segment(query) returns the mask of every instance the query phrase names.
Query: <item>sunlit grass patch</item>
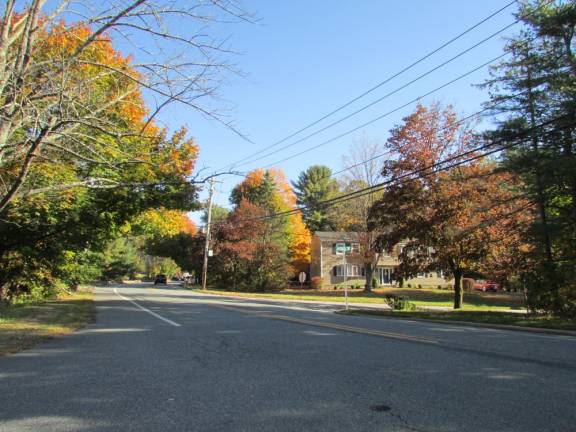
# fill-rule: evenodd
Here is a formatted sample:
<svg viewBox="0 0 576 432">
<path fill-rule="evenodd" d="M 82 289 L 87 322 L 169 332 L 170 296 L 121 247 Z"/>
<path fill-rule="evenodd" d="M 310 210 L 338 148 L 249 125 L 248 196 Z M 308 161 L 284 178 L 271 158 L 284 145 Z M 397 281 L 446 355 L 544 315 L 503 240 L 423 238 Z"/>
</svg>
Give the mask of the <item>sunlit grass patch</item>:
<svg viewBox="0 0 576 432">
<path fill-rule="evenodd" d="M 386 304 L 386 295 L 401 296 L 417 306 L 452 307 L 453 303 L 453 292 L 448 290 L 430 289 L 386 288 L 379 288 L 370 293 L 357 290 L 350 290 L 348 294 L 350 303 Z M 248 297 L 266 299 L 304 300 L 317 301 L 344 302 L 344 290 L 287 290 L 271 293 L 262 293 L 240 292 L 210 289 L 205 291 L 197 290 L 201 293 L 227 295 L 241 297 Z M 507 293 L 484 293 L 473 292 L 464 294 L 464 310 L 496 310 L 503 311 L 524 309 L 524 299 L 519 295 Z"/>
<path fill-rule="evenodd" d="M 12 306 L 0 306 L 0 355 L 17 352 L 28 348 L 45 339 L 64 335 L 72 332 L 93 321 L 95 316 L 95 307 L 93 301 L 93 292 L 89 289 L 82 289 L 73 294 L 62 294 L 55 299 L 37 303 Z"/>
</svg>

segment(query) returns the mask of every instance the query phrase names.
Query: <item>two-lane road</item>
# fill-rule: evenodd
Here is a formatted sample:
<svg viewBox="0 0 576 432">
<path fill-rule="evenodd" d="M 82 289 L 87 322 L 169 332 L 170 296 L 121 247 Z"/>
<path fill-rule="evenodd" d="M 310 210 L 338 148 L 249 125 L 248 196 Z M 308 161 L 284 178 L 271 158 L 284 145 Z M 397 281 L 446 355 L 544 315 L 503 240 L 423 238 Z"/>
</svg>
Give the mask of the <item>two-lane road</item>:
<svg viewBox="0 0 576 432">
<path fill-rule="evenodd" d="M 346 431 L 538 431 L 576 432 L 576 338 L 399 320 L 335 315 L 329 307 L 229 299 L 196 294 L 173 287 L 159 288 L 142 284 L 97 289 L 98 322 L 70 336 L 46 342 L 27 352 L 0 358 L 0 432 L 89 431 Z"/>
</svg>

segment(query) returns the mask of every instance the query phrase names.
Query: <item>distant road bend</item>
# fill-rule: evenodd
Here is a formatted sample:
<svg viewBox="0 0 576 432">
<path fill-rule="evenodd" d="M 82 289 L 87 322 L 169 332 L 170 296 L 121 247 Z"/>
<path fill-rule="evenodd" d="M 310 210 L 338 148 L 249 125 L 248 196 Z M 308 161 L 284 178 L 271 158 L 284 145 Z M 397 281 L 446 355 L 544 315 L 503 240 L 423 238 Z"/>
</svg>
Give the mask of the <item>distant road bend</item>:
<svg viewBox="0 0 576 432">
<path fill-rule="evenodd" d="M 96 288 L 97 322 L 68 337 L 48 341 L 31 350 L 0 359 L 0 432 L 221 431 L 356 431 L 465 432 L 469 431 L 576 432 L 576 338 L 569 337 L 420 322 L 333 314 L 334 306 L 265 301 L 240 300 L 193 293 L 173 286 L 159 288 L 147 283 Z"/>
</svg>

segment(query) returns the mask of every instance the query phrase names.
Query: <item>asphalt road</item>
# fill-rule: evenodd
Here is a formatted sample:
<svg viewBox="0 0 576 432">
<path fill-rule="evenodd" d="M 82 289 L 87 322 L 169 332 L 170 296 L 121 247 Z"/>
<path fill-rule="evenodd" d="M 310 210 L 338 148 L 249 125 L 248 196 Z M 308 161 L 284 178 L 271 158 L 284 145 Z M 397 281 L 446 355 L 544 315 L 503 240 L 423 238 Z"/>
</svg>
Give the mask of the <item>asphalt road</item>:
<svg viewBox="0 0 576 432">
<path fill-rule="evenodd" d="M 194 294 L 174 287 L 155 289 L 150 285 L 133 285 L 97 289 L 98 322 L 70 336 L 49 341 L 27 352 L 0 358 L 0 432 L 89 431 L 332 431 L 369 431 L 464 432 L 469 431 L 576 432 L 576 338 L 398 320 L 336 315 L 328 308 L 316 305 L 300 306 L 283 303 L 243 301 Z"/>
</svg>

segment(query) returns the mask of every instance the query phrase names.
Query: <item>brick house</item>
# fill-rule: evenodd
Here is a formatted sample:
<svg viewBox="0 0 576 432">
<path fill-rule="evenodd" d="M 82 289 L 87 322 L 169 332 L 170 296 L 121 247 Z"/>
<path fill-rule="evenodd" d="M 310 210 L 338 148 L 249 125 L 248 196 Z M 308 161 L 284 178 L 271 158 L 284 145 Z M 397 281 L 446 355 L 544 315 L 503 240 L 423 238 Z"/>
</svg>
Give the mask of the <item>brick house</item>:
<svg viewBox="0 0 576 432">
<path fill-rule="evenodd" d="M 364 264 L 360 255 L 360 234 L 355 232 L 338 232 L 316 231 L 312 237 L 311 250 L 310 277 L 321 277 L 324 286 L 335 285 L 344 282 L 344 262 L 346 262 L 346 280 L 352 283 L 364 284 L 365 278 L 365 271 Z M 380 285 L 390 286 L 394 284 L 393 276 L 395 268 L 399 265 L 398 256 L 400 246 L 396 246 L 390 253 L 381 255 L 374 273 Z M 419 285 L 423 287 L 435 287 L 448 284 L 441 272 L 420 273 L 414 278 L 405 281 L 405 285 L 410 284 L 415 287 Z M 342 253 L 341 249 L 349 249 L 347 253 Z"/>
</svg>

